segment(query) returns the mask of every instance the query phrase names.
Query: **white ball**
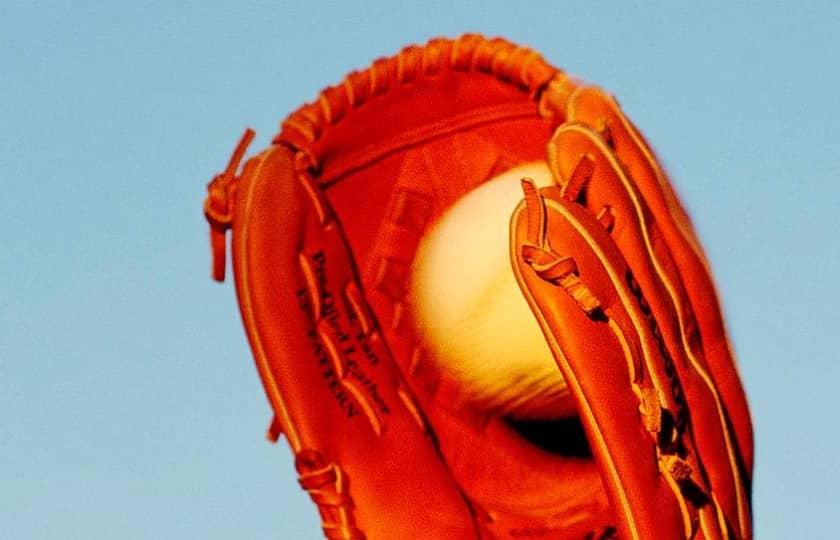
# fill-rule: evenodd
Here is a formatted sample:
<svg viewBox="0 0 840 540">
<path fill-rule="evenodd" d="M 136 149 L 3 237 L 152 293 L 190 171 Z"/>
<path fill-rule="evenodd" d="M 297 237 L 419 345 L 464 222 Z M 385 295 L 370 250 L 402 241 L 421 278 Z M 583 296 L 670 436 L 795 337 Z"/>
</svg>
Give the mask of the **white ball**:
<svg viewBox="0 0 840 540">
<path fill-rule="evenodd" d="M 523 196 L 520 182 L 523 177 L 530 177 L 540 186 L 550 185 L 553 181 L 546 162 L 534 162 L 510 170 L 484 183 L 461 198 L 433 225 L 421 242 L 412 269 L 410 292 L 416 323 L 428 356 L 444 374 L 458 382 L 460 392 L 471 405 L 480 410 L 522 419 L 543 419 L 556 418 L 568 410 L 568 388 L 551 354 L 540 328 L 517 283 L 511 267 L 509 251 L 509 226 L 511 215 Z"/>
</svg>

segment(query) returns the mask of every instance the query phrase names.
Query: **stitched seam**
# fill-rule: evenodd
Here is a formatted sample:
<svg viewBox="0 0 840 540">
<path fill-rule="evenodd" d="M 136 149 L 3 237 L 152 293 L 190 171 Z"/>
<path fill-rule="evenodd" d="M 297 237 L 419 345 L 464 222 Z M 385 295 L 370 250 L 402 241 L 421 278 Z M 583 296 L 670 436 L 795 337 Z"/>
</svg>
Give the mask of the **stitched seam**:
<svg viewBox="0 0 840 540">
<path fill-rule="evenodd" d="M 398 85 L 410 83 L 420 78 L 446 71 L 475 71 L 489 74 L 526 92 L 537 102 L 544 89 L 553 81 L 569 79 L 565 73 L 545 61 L 540 55 L 529 48 L 521 47 L 501 38 L 488 39 L 476 34 L 466 34 L 454 40 L 441 38 L 431 40 L 424 46 L 410 46 L 403 49 L 395 56 L 377 59 L 365 70 L 352 72 L 339 84 L 325 88 L 313 102 L 305 105 L 287 117 L 281 125 L 281 130 L 273 142 L 291 145 L 294 149 L 307 151 L 323 134 L 328 127 L 340 121 L 350 110 L 360 107 L 373 96 L 384 94 Z"/>
</svg>

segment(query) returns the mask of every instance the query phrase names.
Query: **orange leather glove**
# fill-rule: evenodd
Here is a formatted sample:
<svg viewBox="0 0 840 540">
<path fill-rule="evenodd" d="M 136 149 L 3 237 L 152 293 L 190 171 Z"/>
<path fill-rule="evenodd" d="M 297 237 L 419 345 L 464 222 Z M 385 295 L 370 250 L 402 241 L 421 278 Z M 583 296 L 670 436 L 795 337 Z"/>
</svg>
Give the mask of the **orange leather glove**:
<svg viewBox="0 0 840 540">
<path fill-rule="evenodd" d="M 686 215 L 649 146 L 607 93 L 573 80 L 532 51 L 501 40 L 469 35 L 407 48 L 347 78 L 289 116 L 271 146 L 238 167 L 253 134 L 248 130 L 226 170 L 211 182 L 204 211 L 211 225 L 215 279 L 224 279 L 226 230 L 232 229 L 232 261 L 243 321 L 274 416 L 268 435 L 274 441 L 283 433 L 294 455 L 300 483 L 318 507 L 327 539 L 623 539 L 751 538 L 750 497 L 753 449 L 749 411 L 728 342 L 708 265 Z M 489 185 L 512 185 L 518 194 L 509 205 Z M 521 171 L 536 171 L 541 178 L 513 178 Z M 481 223 L 502 222 L 501 233 Z"/>
</svg>

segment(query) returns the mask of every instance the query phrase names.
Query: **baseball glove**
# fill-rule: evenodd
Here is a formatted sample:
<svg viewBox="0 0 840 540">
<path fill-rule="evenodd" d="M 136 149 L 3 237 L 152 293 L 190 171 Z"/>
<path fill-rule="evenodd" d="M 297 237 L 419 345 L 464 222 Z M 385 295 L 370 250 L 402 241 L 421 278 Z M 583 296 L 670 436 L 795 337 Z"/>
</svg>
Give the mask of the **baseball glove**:
<svg viewBox="0 0 840 540">
<path fill-rule="evenodd" d="M 467 35 L 407 48 L 350 76 L 289 116 L 271 146 L 238 167 L 254 132 L 247 131 L 225 171 L 211 182 L 204 210 L 211 227 L 214 278 L 224 280 L 227 229 L 232 229 L 232 261 L 243 323 L 274 415 L 268 434 L 272 441 L 284 434 L 294 455 L 300 484 L 317 506 L 327 539 L 738 539 L 751 538 L 752 431 L 747 404 L 726 335 L 708 265 L 687 216 L 648 144 L 608 93 L 570 78 L 531 50 L 501 40 Z"/>
</svg>

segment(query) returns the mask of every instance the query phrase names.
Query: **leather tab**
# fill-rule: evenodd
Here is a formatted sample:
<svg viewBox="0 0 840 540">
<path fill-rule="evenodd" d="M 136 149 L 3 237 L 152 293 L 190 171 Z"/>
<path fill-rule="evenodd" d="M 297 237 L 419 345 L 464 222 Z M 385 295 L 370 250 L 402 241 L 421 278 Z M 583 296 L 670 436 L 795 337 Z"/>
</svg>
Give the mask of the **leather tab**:
<svg viewBox="0 0 840 540">
<path fill-rule="evenodd" d="M 232 227 L 234 199 L 237 177 L 236 172 L 245 153 L 256 133 L 251 129 L 247 127 L 235 149 L 224 172 L 217 174 L 208 185 L 208 194 L 204 203 L 204 214 L 210 226 L 210 236 L 212 256 L 212 267 L 211 274 L 213 279 L 220 282 L 224 281 L 226 257 L 226 232 Z"/>
<path fill-rule="evenodd" d="M 645 428 L 652 434 L 657 435 L 661 431 L 662 425 L 662 411 L 658 391 L 652 387 L 643 387 L 639 389 L 641 394 L 639 410 L 642 416 Z"/>
<path fill-rule="evenodd" d="M 563 189 L 563 193 L 567 200 L 573 201 L 577 199 L 586 185 L 591 179 L 595 170 L 595 159 L 589 153 L 581 156 Z"/>
<path fill-rule="evenodd" d="M 704 482 L 697 474 L 697 472 L 683 459 L 676 455 L 660 455 L 660 467 L 663 472 L 671 476 L 679 487 L 683 495 L 699 508 L 708 504 L 711 499 L 709 495 L 709 491 Z"/>
<path fill-rule="evenodd" d="M 272 443 L 276 443 L 279 439 L 283 432 L 283 430 L 279 420 L 275 414 L 272 419 L 266 434 L 267 439 Z"/>
<path fill-rule="evenodd" d="M 587 315 L 594 318 L 600 318 L 601 303 L 580 279 L 576 262 L 572 257 L 560 255 L 554 252 L 548 242 L 545 227 L 546 214 L 545 203 L 533 180 L 529 178 L 523 178 L 520 183 L 523 190 L 527 223 L 527 242 L 521 245 L 521 255 L 524 261 L 529 264 L 541 279 L 563 288 Z"/>
<path fill-rule="evenodd" d="M 527 240 L 530 245 L 535 246 L 542 246 L 544 242 L 544 235 L 545 209 L 541 197 L 539 196 L 536 184 L 532 178 L 523 178 L 521 181 L 521 186 L 523 190 L 527 216 Z"/>
</svg>

